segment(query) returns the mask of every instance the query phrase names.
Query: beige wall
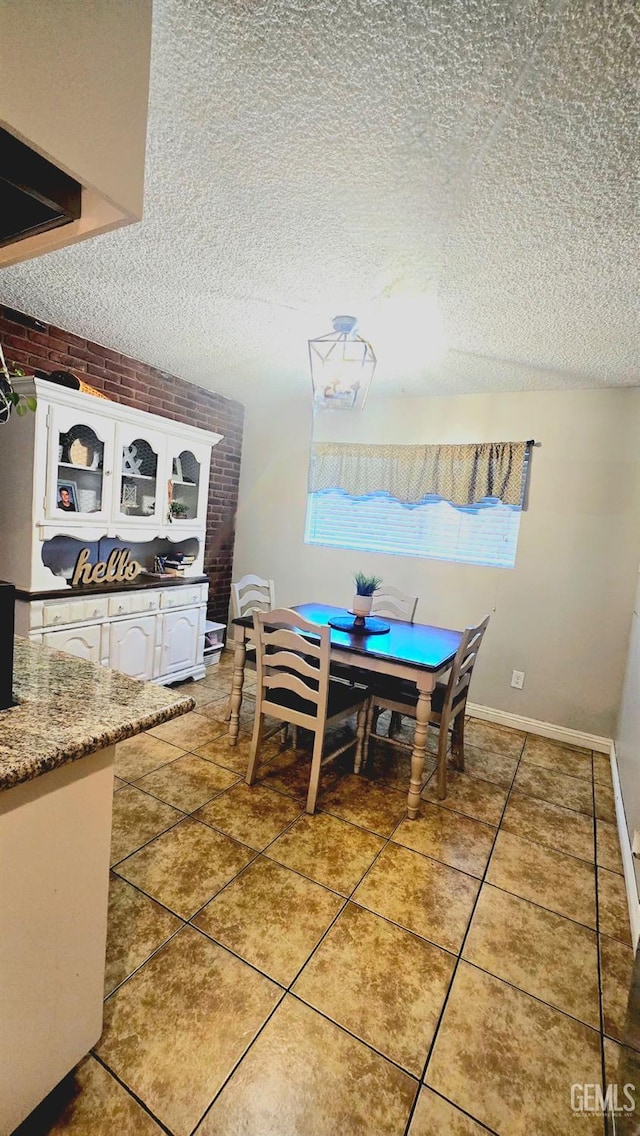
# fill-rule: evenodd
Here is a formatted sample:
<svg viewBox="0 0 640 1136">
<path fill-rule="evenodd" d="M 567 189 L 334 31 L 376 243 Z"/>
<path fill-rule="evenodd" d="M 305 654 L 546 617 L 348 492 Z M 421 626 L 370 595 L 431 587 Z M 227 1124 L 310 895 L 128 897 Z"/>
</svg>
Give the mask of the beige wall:
<svg viewBox="0 0 640 1136">
<path fill-rule="evenodd" d="M 385 442 L 461 442 L 534 438 L 542 444 L 533 453 L 528 510 L 522 514 L 516 568 L 511 570 L 324 548 L 304 544 L 306 486 L 311 428 L 310 399 L 287 405 L 248 406 L 234 568 L 235 577 L 250 571 L 275 579 L 278 603 L 291 604 L 312 600 L 348 606 L 352 593 L 351 573 L 356 569 L 376 573 L 397 587 L 420 596 L 417 619 L 460 628 L 491 611 L 492 619 L 474 679 L 471 698 L 476 703 L 611 738 L 620 699 L 640 548 L 640 390 L 618 389 L 606 391 L 539 392 L 418 399 L 371 399 L 361 417 L 324 413 L 316 424 L 316 437 Z M 509 687 L 513 668 L 526 671 L 524 690 Z"/>
<path fill-rule="evenodd" d="M 2 0 L 0 7 L 0 122 L 23 140 L 136 219 L 142 215 L 142 203 L 151 34 L 151 0 Z"/>
</svg>

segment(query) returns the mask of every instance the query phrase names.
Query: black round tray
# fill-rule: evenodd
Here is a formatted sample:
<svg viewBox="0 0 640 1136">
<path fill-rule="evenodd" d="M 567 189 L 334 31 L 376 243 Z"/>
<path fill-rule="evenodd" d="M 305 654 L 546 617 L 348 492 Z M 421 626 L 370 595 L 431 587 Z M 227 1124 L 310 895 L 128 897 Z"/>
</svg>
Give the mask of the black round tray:
<svg viewBox="0 0 640 1136">
<path fill-rule="evenodd" d="M 370 616 L 365 617 L 348 614 L 349 615 L 331 617 L 328 622 L 330 627 L 347 633 L 363 635 L 370 635 L 383 634 L 389 632 L 390 628 L 390 624 L 378 618 Z"/>
</svg>

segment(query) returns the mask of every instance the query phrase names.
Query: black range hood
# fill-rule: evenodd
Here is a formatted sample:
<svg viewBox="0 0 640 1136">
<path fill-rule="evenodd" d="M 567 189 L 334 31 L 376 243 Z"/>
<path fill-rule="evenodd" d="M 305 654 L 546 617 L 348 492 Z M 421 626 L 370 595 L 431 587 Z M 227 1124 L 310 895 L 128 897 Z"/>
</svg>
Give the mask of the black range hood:
<svg viewBox="0 0 640 1136">
<path fill-rule="evenodd" d="M 6 131 L 0 128 L 0 247 L 69 223 L 81 216 L 81 185 Z"/>
</svg>

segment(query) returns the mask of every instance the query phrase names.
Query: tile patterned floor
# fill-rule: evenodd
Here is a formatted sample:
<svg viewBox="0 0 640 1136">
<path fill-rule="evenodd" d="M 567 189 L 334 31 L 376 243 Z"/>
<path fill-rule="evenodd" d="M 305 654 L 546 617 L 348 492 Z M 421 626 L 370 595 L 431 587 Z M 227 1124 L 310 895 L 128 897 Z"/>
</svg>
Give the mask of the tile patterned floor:
<svg viewBox="0 0 640 1136">
<path fill-rule="evenodd" d="M 230 673 L 227 656 L 196 688 L 197 711 L 117 746 L 104 1034 L 95 1049 L 21 1128 L 21 1136 L 50 1133 L 72 1136 L 145 1136 L 163 1132 L 183 1136 L 478 1136 L 565 1136 L 569 1133 L 605 1134 L 604 1118 L 571 1113 L 571 1084 L 598 1084 L 617 1070 L 633 960 L 608 761 L 603 756 L 476 720 L 468 721 L 466 773 L 453 773 L 446 802 L 438 802 L 429 759 L 420 815 L 413 823 L 405 817 L 408 757 L 389 747 L 375 747 L 363 776 L 355 778 L 346 765 L 324 771 L 318 813 L 311 819 L 302 812 L 309 772 L 308 755 L 267 743 L 268 762 L 252 790 L 244 784 L 251 702 L 247 696 L 240 745 L 228 746 L 224 716 Z"/>
</svg>

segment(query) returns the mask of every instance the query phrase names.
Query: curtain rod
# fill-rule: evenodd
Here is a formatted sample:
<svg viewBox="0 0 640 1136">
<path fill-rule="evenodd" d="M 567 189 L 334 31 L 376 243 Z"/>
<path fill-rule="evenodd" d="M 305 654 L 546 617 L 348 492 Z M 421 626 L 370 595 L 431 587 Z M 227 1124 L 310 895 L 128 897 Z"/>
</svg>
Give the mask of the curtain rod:
<svg viewBox="0 0 640 1136">
<path fill-rule="evenodd" d="M 541 443 L 531 439 L 532 440 L 527 440 L 525 444 L 529 447 L 541 446 Z"/>
</svg>

